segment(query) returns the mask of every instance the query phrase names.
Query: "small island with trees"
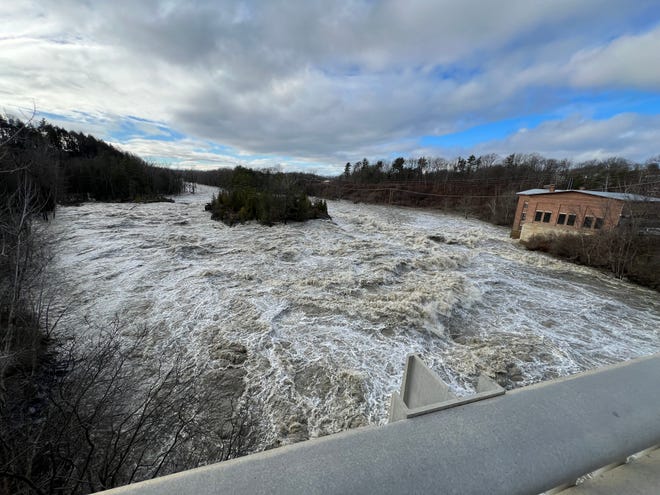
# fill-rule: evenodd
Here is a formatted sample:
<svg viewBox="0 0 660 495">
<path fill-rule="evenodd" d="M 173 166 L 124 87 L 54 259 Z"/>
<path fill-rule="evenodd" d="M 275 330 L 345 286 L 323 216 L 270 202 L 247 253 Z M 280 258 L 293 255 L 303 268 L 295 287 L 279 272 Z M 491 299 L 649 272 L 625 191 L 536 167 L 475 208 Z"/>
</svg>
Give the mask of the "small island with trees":
<svg viewBox="0 0 660 495">
<path fill-rule="evenodd" d="M 205 209 L 211 212 L 213 220 L 219 220 L 230 226 L 248 221 L 255 220 L 264 225 L 272 225 L 276 223 L 300 222 L 312 219 L 328 219 L 327 204 L 323 199 L 310 200 L 298 183 L 286 174 L 279 172 L 257 171 L 238 166 L 233 170 L 219 176 L 215 184 L 221 188 L 219 194 L 213 197 L 211 202 L 207 204 Z"/>
</svg>

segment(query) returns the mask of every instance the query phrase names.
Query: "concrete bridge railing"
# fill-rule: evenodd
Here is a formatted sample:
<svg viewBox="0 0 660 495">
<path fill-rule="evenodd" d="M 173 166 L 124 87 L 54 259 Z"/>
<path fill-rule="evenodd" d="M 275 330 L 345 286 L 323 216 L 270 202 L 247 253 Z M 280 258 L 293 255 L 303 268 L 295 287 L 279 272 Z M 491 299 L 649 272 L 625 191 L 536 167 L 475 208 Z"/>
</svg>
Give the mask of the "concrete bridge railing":
<svg viewBox="0 0 660 495">
<path fill-rule="evenodd" d="M 362 428 L 269 451 L 104 492 L 108 495 L 195 494 L 350 494 L 367 493 L 390 494 L 414 493 L 473 494 L 538 494 L 575 481 L 579 477 L 607 465 L 624 462 L 628 456 L 660 443 L 660 358 L 660 354 L 511 391 L 507 393 L 397 421 L 381 427 Z"/>
</svg>

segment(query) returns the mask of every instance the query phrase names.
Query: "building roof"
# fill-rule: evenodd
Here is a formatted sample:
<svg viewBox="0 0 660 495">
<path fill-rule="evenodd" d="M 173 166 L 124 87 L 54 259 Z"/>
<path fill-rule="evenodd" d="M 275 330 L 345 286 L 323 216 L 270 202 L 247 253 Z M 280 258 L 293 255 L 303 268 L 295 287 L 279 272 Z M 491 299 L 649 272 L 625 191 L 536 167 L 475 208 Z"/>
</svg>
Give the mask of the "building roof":
<svg viewBox="0 0 660 495">
<path fill-rule="evenodd" d="M 554 192 L 547 189 L 531 189 L 524 191 L 518 192 L 517 195 L 529 195 L 552 194 L 573 192 L 623 201 L 646 202 L 660 202 L 660 198 L 646 196 L 628 193 L 621 193 L 601 191 L 585 190 L 564 190 L 556 189 Z"/>
</svg>

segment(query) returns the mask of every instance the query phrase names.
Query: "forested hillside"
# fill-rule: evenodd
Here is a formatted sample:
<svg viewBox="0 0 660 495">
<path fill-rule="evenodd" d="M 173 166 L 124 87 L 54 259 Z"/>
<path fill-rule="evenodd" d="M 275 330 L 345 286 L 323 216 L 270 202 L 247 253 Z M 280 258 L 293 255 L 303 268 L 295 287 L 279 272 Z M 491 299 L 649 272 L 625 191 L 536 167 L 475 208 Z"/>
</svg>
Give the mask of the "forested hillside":
<svg viewBox="0 0 660 495">
<path fill-rule="evenodd" d="M 41 209 L 52 210 L 55 202 L 65 203 L 89 200 L 112 201 L 153 200 L 165 195 L 177 194 L 183 190 L 183 182 L 179 173 L 150 165 L 139 157 L 117 149 L 105 142 L 90 135 L 69 131 L 50 124 L 43 119 L 38 125 L 0 116 L 0 169 L 3 175 L 2 194 L 10 193 L 26 180 L 34 184 Z"/>
</svg>

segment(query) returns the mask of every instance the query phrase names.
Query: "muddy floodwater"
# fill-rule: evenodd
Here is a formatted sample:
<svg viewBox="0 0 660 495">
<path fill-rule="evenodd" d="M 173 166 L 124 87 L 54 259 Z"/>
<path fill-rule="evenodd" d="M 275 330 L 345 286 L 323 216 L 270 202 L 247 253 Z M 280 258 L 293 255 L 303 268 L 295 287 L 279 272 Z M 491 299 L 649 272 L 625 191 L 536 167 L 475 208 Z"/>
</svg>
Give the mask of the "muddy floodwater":
<svg viewBox="0 0 660 495">
<path fill-rule="evenodd" d="M 60 331 L 88 332 L 118 318 L 128 339 L 137 326 L 147 325 L 150 335 L 142 356 L 164 357 L 171 353 L 186 353 L 189 361 L 209 373 L 220 373 L 228 367 L 243 367 L 247 393 L 262 402 L 263 447 L 386 421 L 389 396 L 399 386 L 406 354 L 416 352 L 461 396 L 472 392 L 478 373 L 485 372 L 506 387 L 513 388 L 660 351 L 660 298 L 657 293 L 591 270 L 522 249 L 501 227 L 438 212 L 337 201 L 327 203 L 332 219 L 268 227 L 250 224 L 230 228 L 212 220 L 204 208 L 214 189 L 200 186 L 196 193 L 175 197 L 176 203 L 134 204 L 87 203 L 77 207 L 61 207 L 48 229 L 53 233 L 60 305 L 69 307 L 60 324 Z M 227 345 L 248 350 L 237 363 L 227 358 Z"/>
</svg>

